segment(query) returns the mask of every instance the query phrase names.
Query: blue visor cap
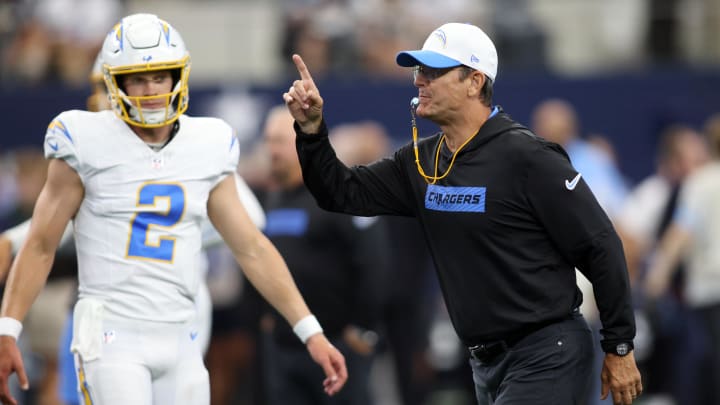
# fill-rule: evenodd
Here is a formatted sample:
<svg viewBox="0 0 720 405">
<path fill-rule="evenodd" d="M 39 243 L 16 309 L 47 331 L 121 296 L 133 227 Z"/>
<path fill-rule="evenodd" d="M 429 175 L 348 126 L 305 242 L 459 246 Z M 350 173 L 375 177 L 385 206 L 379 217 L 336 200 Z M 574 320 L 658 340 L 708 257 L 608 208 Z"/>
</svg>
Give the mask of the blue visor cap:
<svg viewBox="0 0 720 405">
<path fill-rule="evenodd" d="M 399 66 L 408 67 L 413 67 L 419 65 L 423 65 L 432 68 L 446 68 L 460 66 L 462 63 L 454 59 L 429 50 L 417 50 L 413 51 L 404 51 L 397 54 L 396 58 L 396 62 Z"/>
</svg>

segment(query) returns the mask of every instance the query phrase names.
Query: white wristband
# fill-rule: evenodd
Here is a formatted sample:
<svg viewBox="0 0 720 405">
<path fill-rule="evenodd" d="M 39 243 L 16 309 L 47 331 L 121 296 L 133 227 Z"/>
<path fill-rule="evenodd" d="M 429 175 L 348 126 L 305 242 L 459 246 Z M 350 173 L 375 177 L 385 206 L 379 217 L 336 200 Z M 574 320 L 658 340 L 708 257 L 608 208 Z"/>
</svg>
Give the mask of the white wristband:
<svg viewBox="0 0 720 405">
<path fill-rule="evenodd" d="M 320 324 L 317 319 L 314 315 L 308 315 L 296 323 L 293 328 L 294 333 L 296 334 L 303 343 L 306 343 L 309 338 L 313 335 L 324 332 Z"/>
<path fill-rule="evenodd" d="M 17 340 L 22 330 L 22 326 L 21 322 L 13 318 L 9 317 L 0 317 L 0 336 L 11 336 Z"/>
</svg>

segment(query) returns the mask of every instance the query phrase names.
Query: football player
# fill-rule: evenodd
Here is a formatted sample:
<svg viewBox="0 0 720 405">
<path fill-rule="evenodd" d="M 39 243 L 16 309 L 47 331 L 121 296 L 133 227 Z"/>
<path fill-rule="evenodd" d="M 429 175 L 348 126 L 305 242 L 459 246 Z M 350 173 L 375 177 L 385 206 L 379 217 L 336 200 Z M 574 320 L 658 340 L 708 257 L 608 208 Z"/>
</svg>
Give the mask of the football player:
<svg viewBox="0 0 720 405">
<path fill-rule="evenodd" d="M 343 356 L 327 341 L 319 324 L 302 299 L 281 257 L 250 219 L 238 196 L 233 177 L 239 154 L 237 141 L 230 126 L 220 119 L 187 116 L 190 58 L 180 35 L 170 24 L 150 14 L 137 14 L 124 18 L 108 35 L 102 47 L 103 75 L 109 92 L 112 111 L 91 112 L 74 110 L 61 113 L 48 127 L 44 147 L 49 160 L 48 179 L 38 199 L 28 235 L 11 268 L 0 317 L 0 402 L 15 404 L 6 387 L 9 374 L 16 370 L 22 385 L 27 386 L 22 360 L 15 344 L 24 315 L 45 282 L 60 238 L 72 218 L 79 265 L 79 299 L 75 307 L 72 349 L 76 355 L 78 375 L 85 401 L 97 404 L 209 404 L 209 383 L 199 344 L 194 299 L 198 290 L 202 221 L 207 216 L 233 252 L 248 279 L 288 321 L 326 375 L 324 390 L 331 396 L 341 388 L 347 377 Z"/>
</svg>

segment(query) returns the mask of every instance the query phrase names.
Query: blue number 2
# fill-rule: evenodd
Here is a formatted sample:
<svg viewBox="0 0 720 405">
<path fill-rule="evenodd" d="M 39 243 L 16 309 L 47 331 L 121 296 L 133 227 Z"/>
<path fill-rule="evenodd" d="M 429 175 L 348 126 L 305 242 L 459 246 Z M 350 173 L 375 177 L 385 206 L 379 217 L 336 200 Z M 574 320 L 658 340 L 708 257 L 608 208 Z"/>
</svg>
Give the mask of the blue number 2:
<svg viewBox="0 0 720 405">
<path fill-rule="evenodd" d="M 148 239 L 148 233 L 151 227 L 171 227 L 177 224 L 183 216 L 185 208 L 185 191 L 180 185 L 172 184 L 149 183 L 142 186 L 139 191 L 137 206 L 152 208 L 157 208 L 158 199 L 166 199 L 168 209 L 164 212 L 137 212 L 131 223 L 130 234 L 127 251 L 127 256 L 131 258 L 172 262 L 176 238 L 159 236 L 159 243 L 151 243 Z"/>
</svg>

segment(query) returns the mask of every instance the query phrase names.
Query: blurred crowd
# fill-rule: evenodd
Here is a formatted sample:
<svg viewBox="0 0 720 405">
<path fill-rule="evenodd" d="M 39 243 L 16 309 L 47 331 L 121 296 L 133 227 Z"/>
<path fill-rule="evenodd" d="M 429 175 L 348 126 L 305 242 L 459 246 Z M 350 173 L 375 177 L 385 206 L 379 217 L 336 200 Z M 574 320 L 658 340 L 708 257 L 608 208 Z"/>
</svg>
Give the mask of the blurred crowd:
<svg viewBox="0 0 720 405">
<path fill-rule="evenodd" d="M 687 226 L 697 243 L 691 247 L 677 243 L 677 229 L 689 224 L 682 215 L 685 205 L 694 201 L 682 187 L 702 181 L 717 167 L 720 156 L 720 115 L 708 116 L 702 128 L 678 121 L 656 133 L 655 173 L 633 184 L 618 165 L 616 146 L 604 135 L 585 132 L 575 106 L 563 99 L 547 99 L 534 107 L 530 127 L 541 136 L 563 146 L 622 236 L 635 296 L 638 325 L 635 354 L 643 373 L 645 392 L 641 400 L 645 404 L 716 404 L 720 399 L 714 374 L 720 367 L 720 260 L 708 240 L 719 239 L 720 214 L 711 212 Z M 551 1 L 507 0 L 445 0 L 441 8 L 432 0 L 318 0 L 288 1 L 262 2 L 277 11 L 279 38 L 276 63 L 283 64 L 291 53 L 301 53 L 313 74 L 336 79 L 353 73 L 391 77 L 408 74 L 396 66 L 394 55 L 400 49 L 415 49 L 432 27 L 446 21 L 470 21 L 486 27 L 495 39 L 504 69 L 571 70 L 588 62 L 574 62 L 559 49 L 573 49 L 573 41 L 558 30 Z M 378 336 L 368 354 L 372 361 L 368 379 L 373 405 L 468 404 L 473 398 L 467 355 L 451 327 L 428 256 L 414 223 L 395 218 L 381 218 L 387 229 L 384 253 L 390 264 L 379 306 L 383 309 L 374 329 Z M 139 2 L 124 0 L 13 0 L 0 3 L 0 88 L 60 84 L 86 89 L 88 76 L 104 34 L 119 17 L 140 7 Z M 206 359 L 211 378 L 213 404 L 264 404 L 269 390 L 265 379 L 273 322 L 260 297 L 242 277 L 224 246 L 209 250 L 209 281 L 214 307 L 213 335 Z M 608 10 L 597 16 L 605 45 L 613 50 L 616 63 L 624 67 L 661 63 L 720 63 L 720 3 L 712 0 L 609 1 Z M 58 341 L 73 298 L 76 262 L 72 254 L 56 259 L 48 286 L 28 316 L 22 340 L 27 356 L 32 388 L 27 403 L 54 405 L 63 403 L 57 392 Z M 44 179 L 46 164 L 39 146 L 0 153 L 0 231 L 28 219 Z M 368 163 L 386 155 L 397 146 L 377 121 L 339 123 L 331 132 L 333 144 L 348 165 Z M 257 133 L 241 160 L 238 171 L 262 200 L 279 189 L 272 170 L 289 156 L 273 152 L 264 134 Z M 592 292 L 579 276 L 585 299 L 583 312 L 600 333 Z M 642 20 L 608 22 L 622 13 L 612 5 L 632 14 L 642 8 Z M 716 192 L 712 187 L 694 187 L 693 193 Z M 709 194 L 707 199 L 720 207 L 720 194 Z M 697 285 L 707 285 L 710 291 L 698 293 Z M 562 26 L 573 22 L 564 13 Z"/>
<path fill-rule="evenodd" d="M 432 28 L 449 21 L 469 22 L 482 27 L 490 34 L 503 58 L 503 71 L 547 71 L 577 75 L 630 69 L 635 70 L 661 65 L 717 66 L 720 62 L 720 46 L 716 40 L 720 32 L 720 3 L 713 0 L 611 0 L 600 2 L 578 2 L 570 0 L 445 0 L 441 6 L 433 0 L 302 0 L 246 1 L 211 0 L 202 2 L 157 0 L 11 0 L 0 2 L 0 87 L 33 86 L 50 83 L 61 83 L 74 87 L 82 86 L 105 33 L 120 16 L 132 12 L 148 11 L 168 16 L 186 35 L 189 48 L 197 55 L 214 55 L 209 62 L 196 57 L 193 75 L 194 80 L 216 81 L 217 74 L 241 80 L 275 80 L 291 71 L 289 54 L 299 52 L 317 77 L 352 77 L 359 74 L 394 78 L 405 73 L 394 64 L 395 52 L 416 46 Z M 236 38 L 254 38 L 250 42 Z M 253 55 L 250 60 L 239 55 Z"/>
<path fill-rule="evenodd" d="M 124 10 L 124 0 L 18 0 L 0 3 L 0 8 L 4 21 L 0 35 L 2 39 L 0 48 L 2 64 L 0 79 L 4 86 L 32 86 L 50 83 L 63 83 L 71 87 L 81 87 L 86 86 L 88 76 L 103 39 L 110 28 L 121 16 Z"/>
</svg>

